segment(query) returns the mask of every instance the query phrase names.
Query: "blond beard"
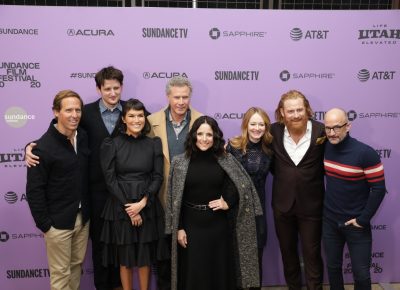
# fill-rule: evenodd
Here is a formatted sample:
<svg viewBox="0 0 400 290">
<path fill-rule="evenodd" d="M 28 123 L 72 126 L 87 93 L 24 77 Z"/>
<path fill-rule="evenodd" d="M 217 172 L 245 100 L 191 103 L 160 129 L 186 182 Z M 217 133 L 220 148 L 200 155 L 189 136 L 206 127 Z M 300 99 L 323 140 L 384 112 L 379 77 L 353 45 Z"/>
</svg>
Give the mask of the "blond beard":
<svg viewBox="0 0 400 290">
<path fill-rule="evenodd" d="M 300 122 L 295 124 L 297 125 L 293 126 L 292 122 L 284 122 L 288 130 L 291 135 L 304 135 L 306 131 L 307 127 L 307 119 L 304 119 Z"/>
</svg>

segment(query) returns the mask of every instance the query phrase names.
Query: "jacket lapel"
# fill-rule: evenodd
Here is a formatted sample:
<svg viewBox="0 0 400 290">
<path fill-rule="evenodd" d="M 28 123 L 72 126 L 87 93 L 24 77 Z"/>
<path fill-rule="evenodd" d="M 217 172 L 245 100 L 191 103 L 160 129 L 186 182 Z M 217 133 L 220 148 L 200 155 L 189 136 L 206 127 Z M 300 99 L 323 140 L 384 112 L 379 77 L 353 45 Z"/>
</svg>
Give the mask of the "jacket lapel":
<svg viewBox="0 0 400 290">
<path fill-rule="evenodd" d="M 310 119 L 311 123 L 311 136 L 310 145 L 306 152 L 301 160 L 298 165 L 299 165 L 305 160 L 307 160 L 308 155 L 311 153 L 315 145 L 317 137 L 318 137 L 317 135 L 318 133 L 315 125 L 317 124 L 311 120 Z"/>
<path fill-rule="evenodd" d="M 282 153 L 285 157 L 287 162 L 291 163 L 291 164 L 295 165 L 293 161 L 290 157 L 288 153 L 285 148 L 284 143 L 284 133 L 285 125 L 283 124 L 279 124 L 278 136 L 274 137 L 275 139 L 276 137 L 277 147 L 282 149 Z"/>
<path fill-rule="evenodd" d="M 170 163 L 169 151 L 168 144 L 167 132 L 166 123 L 166 118 L 164 110 L 162 113 L 157 116 L 152 125 L 152 128 L 156 136 L 159 136 L 162 141 L 162 147 L 164 156 L 166 160 Z"/>
</svg>

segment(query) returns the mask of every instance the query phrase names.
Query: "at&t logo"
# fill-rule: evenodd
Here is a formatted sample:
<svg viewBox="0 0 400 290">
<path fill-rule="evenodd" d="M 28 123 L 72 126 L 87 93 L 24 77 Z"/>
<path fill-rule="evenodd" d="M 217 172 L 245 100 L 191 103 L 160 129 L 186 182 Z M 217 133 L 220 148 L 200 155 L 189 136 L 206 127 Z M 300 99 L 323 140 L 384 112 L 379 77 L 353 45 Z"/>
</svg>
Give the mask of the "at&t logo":
<svg viewBox="0 0 400 290">
<path fill-rule="evenodd" d="M 11 191 L 7 192 L 4 196 L 4 197 L 7 203 L 12 204 L 16 203 L 18 200 L 18 195 L 14 192 Z"/>
<path fill-rule="evenodd" d="M 221 34 L 219 29 L 217 28 L 212 28 L 209 32 L 209 34 L 210 38 L 215 40 L 219 38 Z"/>
<path fill-rule="evenodd" d="M 327 39 L 327 38 L 329 31 L 330 30 L 305 30 L 305 34 L 300 28 L 295 27 L 297 28 L 293 28 L 290 32 L 290 38 L 294 41 L 298 41 L 302 39 L 304 35 L 304 39 Z"/>
<path fill-rule="evenodd" d="M 366 82 L 369 80 L 393 80 L 396 72 L 394 71 L 378 71 L 370 72 L 370 71 L 366 69 L 362 69 L 358 72 L 357 76 L 360 82 Z"/>
</svg>

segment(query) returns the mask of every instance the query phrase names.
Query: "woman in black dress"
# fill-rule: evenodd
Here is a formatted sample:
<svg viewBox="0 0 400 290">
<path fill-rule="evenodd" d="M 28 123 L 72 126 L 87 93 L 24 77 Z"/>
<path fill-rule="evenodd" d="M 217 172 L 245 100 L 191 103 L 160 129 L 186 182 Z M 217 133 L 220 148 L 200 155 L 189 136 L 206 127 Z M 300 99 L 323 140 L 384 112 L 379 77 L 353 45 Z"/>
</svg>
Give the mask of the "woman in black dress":
<svg viewBox="0 0 400 290">
<path fill-rule="evenodd" d="M 101 239 L 104 244 L 103 253 L 103 264 L 119 266 L 122 285 L 124 290 L 131 290 L 133 279 L 132 267 L 138 267 L 140 290 L 148 290 L 150 267 L 155 261 L 157 257 L 158 228 L 157 209 L 160 208 L 159 201 L 156 196 L 163 179 L 163 159 L 161 142 L 159 138 L 152 138 L 146 137 L 150 127 L 145 115 L 146 109 L 140 101 L 131 98 L 124 105 L 122 115 L 123 129 L 117 137 L 105 139 L 101 147 L 101 164 L 110 195 L 103 210 L 104 225 L 102 230 Z"/>
<path fill-rule="evenodd" d="M 259 203 L 255 190 L 249 177 L 245 175 L 244 170 L 236 160 L 229 154 L 225 154 L 223 135 L 215 120 L 207 116 L 202 116 L 195 121 L 188 135 L 185 146 L 185 154 L 177 156 L 173 161 L 171 167 L 166 219 L 167 225 L 173 222 L 172 231 L 173 250 L 172 265 L 172 289 L 187 290 L 232 290 L 237 288 L 238 281 L 246 275 L 241 273 L 239 268 L 252 269 L 258 273 L 258 262 L 247 264 L 250 255 L 256 255 L 255 215 L 257 211 L 255 208 Z M 249 279 L 250 283 L 258 283 L 258 274 L 256 279 Z M 235 220 L 239 220 L 239 216 L 243 216 L 237 228 Z M 178 250 L 174 253 L 174 245 L 178 241 Z M 239 254 L 238 248 L 245 249 Z M 239 203 L 242 198 L 244 203 Z"/>
<path fill-rule="evenodd" d="M 232 138 L 227 145 L 226 150 L 232 154 L 241 164 L 250 176 L 256 188 L 263 210 L 264 215 L 256 218 L 258 253 L 260 269 L 260 283 L 262 286 L 262 262 L 263 252 L 267 239 L 267 227 L 265 215 L 265 191 L 266 179 L 269 171 L 272 155 L 272 151 L 268 148 L 272 140 L 272 136 L 269 131 L 270 127 L 270 120 L 266 112 L 260 108 L 256 107 L 252 107 L 248 109 L 243 118 L 241 126 L 241 135 Z M 259 287 L 251 289 L 261 289 Z"/>
</svg>

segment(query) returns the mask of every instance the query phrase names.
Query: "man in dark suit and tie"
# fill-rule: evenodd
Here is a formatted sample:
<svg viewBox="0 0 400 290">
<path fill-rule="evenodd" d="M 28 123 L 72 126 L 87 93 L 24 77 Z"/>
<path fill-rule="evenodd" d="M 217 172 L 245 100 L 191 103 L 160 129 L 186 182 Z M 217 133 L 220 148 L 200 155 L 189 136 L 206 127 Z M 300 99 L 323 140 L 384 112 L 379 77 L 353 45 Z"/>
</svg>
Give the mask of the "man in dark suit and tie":
<svg viewBox="0 0 400 290">
<path fill-rule="evenodd" d="M 298 251 L 298 236 L 300 238 L 304 264 L 307 289 L 322 289 L 323 267 L 321 255 L 321 240 L 322 214 L 324 191 L 324 173 L 323 160 L 325 136 L 323 123 L 312 120 L 313 113 L 308 101 L 304 95 L 298 91 L 292 90 L 282 95 L 275 113 L 276 123 L 272 124 L 271 131 L 273 137 L 272 148 L 274 152 L 274 158 L 272 167 L 273 181 L 272 204 L 276 231 L 280 246 L 286 282 L 290 290 L 300 290 L 302 285 L 300 259 Z"/>
<path fill-rule="evenodd" d="M 92 242 L 92 256 L 94 271 L 94 282 L 97 290 L 103 290 L 120 289 L 121 282 L 120 281 L 119 268 L 109 267 L 102 266 L 102 248 L 100 238 L 103 222 L 101 215 L 106 200 L 109 195 L 100 164 L 100 147 L 103 141 L 107 137 L 114 136 L 117 132 L 120 121 L 120 114 L 122 111 L 123 101 L 120 100 L 123 86 L 123 72 L 111 66 L 102 69 L 95 75 L 96 89 L 101 98 L 84 106 L 80 125 L 88 134 L 90 154 L 89 163 L 89 190 L 91 214 L 90 235 Z M 26 151 L 26 161 L 29 166 L 34 166 L 39 163 L 39 158 L 31 153 L 34 143 L 27 146 Z"/>
</svg>

